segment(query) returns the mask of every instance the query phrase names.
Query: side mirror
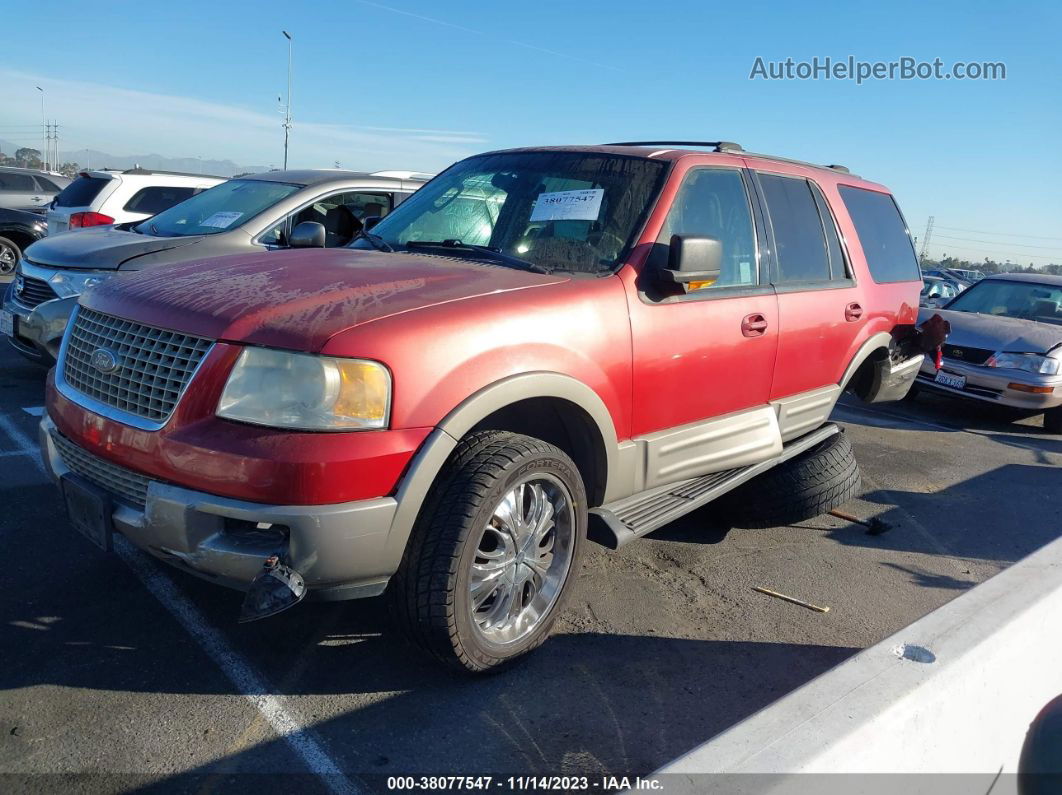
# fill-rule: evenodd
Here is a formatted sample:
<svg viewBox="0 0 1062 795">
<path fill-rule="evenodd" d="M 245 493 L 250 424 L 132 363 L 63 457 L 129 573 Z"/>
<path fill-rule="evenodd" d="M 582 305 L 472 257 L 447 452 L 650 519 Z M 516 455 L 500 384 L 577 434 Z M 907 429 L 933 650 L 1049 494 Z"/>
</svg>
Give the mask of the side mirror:
<svg viewBox="0 0 1062 795">
<path fill-rule="evenodd" d="M 371 216 L 366 216 L 362 221 L 364 231 L 369 231 L 377 225 L 382 220 L 382 216 L 375 215 Z"/>
<path fill-rule="evenodd" d="M 289 241 L 289 248 L 324 248 L 326 240 L 326 228 L 319 222 L 305 221 L 298 224 L 292 231 Z"/>
<path fill-rule="evenodd" d="M 670 242 L 668 267 L 661 269 L 661 276 L 667 281 L 685 285 L 691 282 L 711 282 L 717 280 L 721 272 L 723 248 L 720 240 L 710 237 L 672 235 Z"/>
</svg>

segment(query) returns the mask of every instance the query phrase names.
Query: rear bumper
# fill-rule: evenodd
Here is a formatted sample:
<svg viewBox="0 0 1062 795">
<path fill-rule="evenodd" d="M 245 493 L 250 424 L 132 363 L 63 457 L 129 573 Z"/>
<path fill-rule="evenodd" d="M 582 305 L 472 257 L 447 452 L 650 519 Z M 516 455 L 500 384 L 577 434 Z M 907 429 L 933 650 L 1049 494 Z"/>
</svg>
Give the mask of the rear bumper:
<svg viewBox="0 0 1062 795">
<path fill-rule="evenodd" d="M 1062 405 L 1062 376 L 1051 376 L 1028 373 L 1023 371 L 989 368 L 960 362 L 954 359 L 944 358 L 941 370 L 948 373 L 964 376 L 966 380 L 966 388 L 961 390 L 935 383 L 936 368 L 929 358 L 922 365 L 916 382 L 919 387 L 959 397 L 1016 408 L 1038 413 Z M 1013 383 L 1031 387 L 1052 388 L 1051 393 L 1031 393 L 1012 388 Z"/>
<path fill-rule="evenodd" d="M 398 504 L 394 498 L 384 497 L 327 505 L 272 505 L 221 497 L 148 478 L 145 503 L 119 497 L 114 500 L 113 527 L 139 548 L 168 563 L 219 584 L 244 591 L 261 570 L 263 560 L 287 542 L 291 565 L 304 577 L 307 587 L 322 598 L 343 599 L 381 594 L 394 570 L 394 555 L 388 544 Z M 68 473 L 82 474 L 70 467 L 59 450 L 54 436 L 59 430 L 46 414 L 40 425 L 40 443 L 44 463 L 55 480 Z M 129 469 L 127 474 L 146 479 Z"/>
</svg>

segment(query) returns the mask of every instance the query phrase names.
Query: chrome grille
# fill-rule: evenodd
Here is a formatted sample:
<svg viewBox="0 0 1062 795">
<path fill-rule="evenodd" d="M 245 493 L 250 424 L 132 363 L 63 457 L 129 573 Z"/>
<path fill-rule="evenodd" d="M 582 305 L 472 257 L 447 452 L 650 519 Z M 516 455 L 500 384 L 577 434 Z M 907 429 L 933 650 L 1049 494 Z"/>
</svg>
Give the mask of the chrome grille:
<svg viewBox="0 0 1062 795">
<path fill-rule="evenodd" d="M 104 460 L 83 449 L 58 432 L 52 432 L 52 438 L 61 459 L 68 469 L 117 497 L 140 507 L 145 505 L 150 478 Z"/>
<path fill-rule="evenodd" d="M 183 390 L 212 344 L 211 340 L 148 326 L 81 307 L 66 342 L 63 377 L 69 386 L 89 397 L 113 407 L 156 422 L 163 422 L 169 418 Z M 91 358 L 100 348 L 109 351 L 118 362 L 114 372 L 103 372 L 91 363 Z"/>
<path fill-rule="evenodd" d="M 46 281 L 19 273 L 15 278 L 15 285 L 14 296 L 16 301 L 25 306 L 33 308 L 45 302 L 59 297 Z"/>
</svg>

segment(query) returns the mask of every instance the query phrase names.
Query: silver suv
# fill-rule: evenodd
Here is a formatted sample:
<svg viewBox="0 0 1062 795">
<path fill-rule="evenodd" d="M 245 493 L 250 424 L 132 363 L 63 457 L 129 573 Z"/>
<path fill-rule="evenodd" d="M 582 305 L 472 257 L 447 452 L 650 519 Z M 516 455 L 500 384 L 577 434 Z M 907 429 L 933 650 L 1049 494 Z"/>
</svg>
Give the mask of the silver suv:
<svg viewBox="0 0 1062 795">
<path fill-rule="evenodd" d="M 146 220 L 51 236 L 27 248 L 0 312 L 0 327 L 15 348 L 30 358 L 50 364 L 57 355 L 62 334 L 81 291 L 119 272 L 140 270 L 157 265 L 241 253 L 263 252 L 292 247 L 335 247 L 349 244 L 360 231 L 391 211 L 432 176 L 407 170 L 366 173 L 332 170 L 293 170 L 263 173 L 232 179 L 198 194 Z"/>
<path fill-rule="evenodd" d="M 62 175 L 35 169 L 28 169 L 12 167 L 0 167 L 0 208 L 30 210 L 42 210 L 70 183 L 70 179 Z"/>
</svg>

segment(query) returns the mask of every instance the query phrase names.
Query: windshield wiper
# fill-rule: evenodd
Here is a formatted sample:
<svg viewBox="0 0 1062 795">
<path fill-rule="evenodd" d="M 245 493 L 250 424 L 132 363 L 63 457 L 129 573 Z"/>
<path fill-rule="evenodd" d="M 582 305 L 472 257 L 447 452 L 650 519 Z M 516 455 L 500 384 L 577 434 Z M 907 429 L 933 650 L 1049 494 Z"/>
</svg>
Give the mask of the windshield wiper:
<svg viewBox="0 0 1062 795">
<path fill-rule="evenodd" d="M 366 239 L 375 250 L 390 253 L 394 252 L 394 248 L 381 237 L 363 229 L 361 230 L 352 238 L 351 243 L 360 239 Z"/>
<path fill-rule="evenodd" d="M 448 239 L 441 241 L 409 241 L 405 244 L 407 248 L 442 248 L 469 251 L 484 255 L 497 262 L 533 272 L 544 274 L 551 274 L 553 269 L 504 253 L 500 248 L 473 244 L 467 244 L 457 239 Z"/>
</svg>

